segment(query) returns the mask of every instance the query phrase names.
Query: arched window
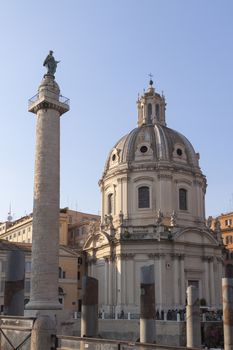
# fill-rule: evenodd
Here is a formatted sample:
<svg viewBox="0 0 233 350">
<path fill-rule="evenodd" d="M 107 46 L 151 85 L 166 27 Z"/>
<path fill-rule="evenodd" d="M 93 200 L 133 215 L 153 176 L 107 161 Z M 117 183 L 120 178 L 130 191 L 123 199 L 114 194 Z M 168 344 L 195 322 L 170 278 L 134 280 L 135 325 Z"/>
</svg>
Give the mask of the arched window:
<svg viewBox="0 0 233 350">
<path fill-rule="evenodd" d="M 113 195 L 111 192 L 108 196 L 108 205 L 107 203 L 108 209 L 108 214 L 112 214 L 113 212 Z"/>
<path fill-rule="evenodd" d="M 62 278 L 62 269 L 63 268 L 59 267 L 59 278 Z"/>
<path fill-rule="evenodd" d="M 66 278 L 66 272 L 64 270 L 63 271 L 61 267 L 59 267 L 59 278 Z"/>
<path fill-rule="evenodd" d="M 188 209 L 187 204 L 187 190 L 182 188 L 180 189 L 179 190 L 179 209 L 182 210 L 186 210 Z"/>
<path fill-rule="evenodd" d="M 144 186 L 138 188 L 138 208 L 149 208 L 150 206 L 150 198 L 149 187 L 145 186 Z"/>
<path fill-rule="evenodd" d="M 159 121 L 160 118 L 160 108 L 159 104 L 156 104 L 156 116 Z"/>
<path fill-rule="evenodd" d="M 148 122 L 151 122 L 152 120 L 152 106 L 150 102 L 147 107 L 148 118 Z"/>
</svg>

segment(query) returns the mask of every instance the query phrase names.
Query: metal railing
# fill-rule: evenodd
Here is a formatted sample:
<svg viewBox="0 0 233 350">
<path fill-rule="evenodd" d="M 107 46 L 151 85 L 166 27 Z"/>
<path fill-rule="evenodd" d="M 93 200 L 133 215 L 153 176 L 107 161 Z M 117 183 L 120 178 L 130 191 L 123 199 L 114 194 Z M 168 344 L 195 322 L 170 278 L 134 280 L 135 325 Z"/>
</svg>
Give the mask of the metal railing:
<svg viewBox="0 0 233 350">
<path fill-rule="evenodd" d="M 156 313 L 156 315 L 155 319 L 158 321 L 164 321 L 168 322 L 173 321 L 181 322 L 182 321 L 186 321 L 186 314 L 185 310 L 175 311 L 176 310 L 172 310 L 169 312 Z M 99 319 L 126 320 L 139 320 L 140 318 L 140 314 L 138 313 L 129 313 L 131 312 L 125 313 L 123 312 L 117 313 L 99 312 L 98 317 Z M 201 321 L 206 322 L 206 321 L 210 322 L 211 321 L 215 322 L 218 321 L 222 321 L 222 310 L 219 310 L 215 311 L 208 311 L 202 312 L 200 313 L 200 317 Z M 77 314 L 75 318 L 79 318 L 81 317 L 81 313 L 75 313 Z"/>
<path fill-rule="evenodd" d="M 28 100 L 28 105 L 29 109 L 38 99 L 39 101 L 39 93 L 38 93 L 32 97 Z M 59 102 L 68 105 L 66 106 L 70 106 L 70 99 L 62 95 L 59 95 Z M 55 95 L 53 91 L 47 90 L 49 92 Z"/>
</svg>

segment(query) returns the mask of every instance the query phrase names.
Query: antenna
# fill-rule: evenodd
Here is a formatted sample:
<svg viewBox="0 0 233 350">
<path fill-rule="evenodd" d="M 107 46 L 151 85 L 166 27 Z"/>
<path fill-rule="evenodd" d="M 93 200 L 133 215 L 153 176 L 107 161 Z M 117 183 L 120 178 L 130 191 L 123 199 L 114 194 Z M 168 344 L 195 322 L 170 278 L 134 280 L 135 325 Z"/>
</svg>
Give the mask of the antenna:
<svg viewBox="0 0 233 350">
<path fill-rule="evenodd" d="M 11 202 L 10 202 L 8 214 L 7 219 L 7 221 L 12 221 L 11 208 Z"/>
</svg>

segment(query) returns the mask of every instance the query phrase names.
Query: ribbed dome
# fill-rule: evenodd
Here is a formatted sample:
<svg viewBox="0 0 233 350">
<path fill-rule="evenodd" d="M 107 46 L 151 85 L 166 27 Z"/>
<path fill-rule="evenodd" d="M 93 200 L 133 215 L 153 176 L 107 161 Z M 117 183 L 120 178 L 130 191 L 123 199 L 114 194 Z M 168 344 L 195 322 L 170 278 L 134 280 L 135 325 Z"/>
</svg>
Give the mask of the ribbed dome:
<svg viewBox="0 0 233 350">
<path fill-rule="evenodd" d="M 185 168 L 192 171 L 200 172 L 199 164 L 198 163 L 199 155 L 195 151 L 193 147 L 186 137 L 176 131 L 158 123 L 151 125 L 143 125 L 134 129 L 128 134 L 123 137 L 118 141 L 109 154 L 105 167 L 104 173 L 106 173 L 109 169 L 126 164 L 133 167 L 144 163 L 149 166 L 151 165 L 159 167 L 159 166 L 178 167 Z"/>
</svg>

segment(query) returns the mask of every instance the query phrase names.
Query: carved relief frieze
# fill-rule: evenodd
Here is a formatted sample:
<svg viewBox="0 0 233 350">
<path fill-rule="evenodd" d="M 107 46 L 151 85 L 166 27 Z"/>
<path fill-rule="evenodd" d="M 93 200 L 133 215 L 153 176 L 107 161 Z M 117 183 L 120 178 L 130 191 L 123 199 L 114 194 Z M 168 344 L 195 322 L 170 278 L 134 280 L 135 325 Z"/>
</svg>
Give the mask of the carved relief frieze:
<svg viewBox="0 0 233 350">
<path fill-rule="evenodd" d="M 173 178 L 171 174 L 159 174 L 157 175 L 158 179 L 163 180 L 172 180 L 172 178 Z"/>
<path fill-rule="evenodd" d="M 132 181 L 134 182 L 145 181 L 153 182 L 154 180 L 154 178 L 149 176 L 141 176 L 136 178 Z"/>
<path fill-rule="evenodd" d="M 189 180 L 184 178 L 180 178 L 182 179 L 177 179 L 176 178 L 175 183 L 179 184 L 177 183 L 185 183 L 190 186 L 192 185 L 192 181 Z"/>
</svg>

